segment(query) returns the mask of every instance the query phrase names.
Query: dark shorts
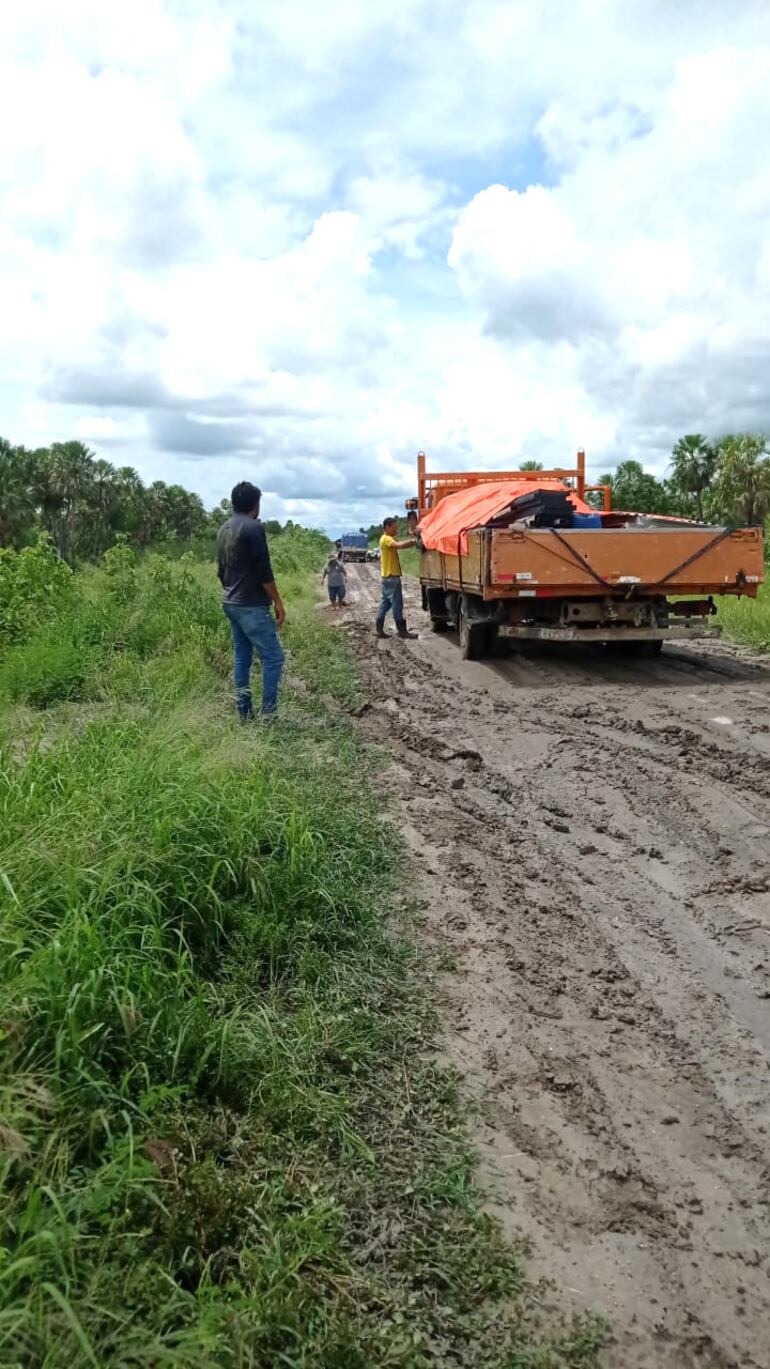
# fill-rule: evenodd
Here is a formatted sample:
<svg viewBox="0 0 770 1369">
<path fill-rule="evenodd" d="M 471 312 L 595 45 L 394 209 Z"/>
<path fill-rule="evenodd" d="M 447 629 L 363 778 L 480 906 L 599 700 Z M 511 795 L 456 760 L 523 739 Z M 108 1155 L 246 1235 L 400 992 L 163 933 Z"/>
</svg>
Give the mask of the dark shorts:
<svg viewBox="0 0 770 1369">
<path fill-rule="evenodd" d="M 342 603 L 345 597 L 345 585 L 336 586 L 330 585 L 328 587 L 328 595 L 331 603 L 339 602 Z"/>
</svg>

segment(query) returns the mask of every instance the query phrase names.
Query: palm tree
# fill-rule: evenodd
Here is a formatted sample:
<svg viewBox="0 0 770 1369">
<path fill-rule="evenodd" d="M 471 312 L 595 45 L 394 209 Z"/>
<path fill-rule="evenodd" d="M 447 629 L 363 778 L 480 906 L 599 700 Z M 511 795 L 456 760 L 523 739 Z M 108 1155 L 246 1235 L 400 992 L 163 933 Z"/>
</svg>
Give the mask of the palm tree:
<svg viewBox="0 0 770 1369">
<path fill-rule="evenodd" d="M 14 446 L 5 439 L 0 438 L 0 546 L 21 546 L 34 523 L 35 513 L 32 473 L 34 456 L 23 447 Z"/>
<path fill-rule="evenodd" d="M 761 525 L 770 514 L 770 456 L 765 435 L 740 434 L 726 437 L 718 443 L 716 471 L 711 493 L 711 499 L 715 512 L 730 522 L 742 523 L 749 526 Z"/>
<path fill-rule="evenodd" d="M 201 530 L 206 520 L 205 509 L 199 496 L 188 491 L 179 485 L 166 486 L 164 498 L 166 510 L 166 522 L 165 535 L 189 539 Z"/>
<path fill-rule="evenodd" d="M 88 514 L 88 502 L 92 487 L 94 454 L 80 441 L 53 444 L 39 453 L 38 474 L 38 497 L 43 524 L 52 537 L 59 553 L 70 565 L 74 562 Z"/>
<path fill-rule="evenodd" d="M 519 463 L 519 470 L 523 472 L 526 471 L 535 472 L 542 471 L 543 469 L 542 463 L 535 460 L 529 459 Z"/>
<path fill-rule="evenodd" d="M 619 463 L 614 473 L 602 475 L 597 483 L 611 486 L 613 507 L 620 510 L 647 513 L 666 513 L 668 509 L 667 490 L 652 473 L 645 471 L 640 463 L 631 459 Z"/>
<path fill-rule="evenodd" d="M 115 525 L 117 529 L 139 540 L 143 516 L 144 486 L 136 470 L 129 466 L 124 466 L 115 471 L 115 494 L 116 498 Z"/>
<path fill-rule="evenodd" d="M 232 510 L 229 499 L 222 499 L 218 505 L 208 513 L 207 522 L 210 531 L 217 532 L 220 526 L 231 516 Z M 270 534 L 270 527 L 265 523 L 266 531 Z"/>
<path fill-rule="evenodd" d="M 673 484 L 678 491 L 685 495 L 694 497 L 698 519 L 703 520 L 703 496 L 713 477 L 716 464 L 716 451 L 703 434 L 689 434 L 679 439 L 673 448 L 671 467 Z"/>
<path fill-rule="evenodd" d="M 113 466 L 103 458 L 93 462 L 92 472 L 93 478 L 88 492 L 89 514 L 89 530 L 88 541 L 91 552 L 97 555 L 105 550 L 111 541 L 118 509 L 118 495 L 117 474 Z"/>
<path fill-rule="evenodd" d="M 149 533 L 148 541 L 154 543 L 164 540 L 169 534 L 171 523 L 171 500 L 169 496 L 169 487 L 162 480 L 156 480 L 145 492 L 145 501 L 146 513 L 145 518 L 146 528 Z"/>
</svg>

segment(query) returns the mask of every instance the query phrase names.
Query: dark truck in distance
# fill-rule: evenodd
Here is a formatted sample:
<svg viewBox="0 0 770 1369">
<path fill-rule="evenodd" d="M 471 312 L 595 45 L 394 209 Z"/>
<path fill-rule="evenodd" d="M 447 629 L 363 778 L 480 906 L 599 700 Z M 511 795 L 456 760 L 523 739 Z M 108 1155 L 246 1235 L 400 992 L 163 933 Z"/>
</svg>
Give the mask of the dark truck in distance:
<svg viewBox="0 0 770 1369">
<path fill-rule="evenodd" d="M 338 545 L 338 557 L 344 562 L 365 562 L 367 558 L 368 540 L 366 534 L 350 532 L 342 535 Z"/>
</svg>

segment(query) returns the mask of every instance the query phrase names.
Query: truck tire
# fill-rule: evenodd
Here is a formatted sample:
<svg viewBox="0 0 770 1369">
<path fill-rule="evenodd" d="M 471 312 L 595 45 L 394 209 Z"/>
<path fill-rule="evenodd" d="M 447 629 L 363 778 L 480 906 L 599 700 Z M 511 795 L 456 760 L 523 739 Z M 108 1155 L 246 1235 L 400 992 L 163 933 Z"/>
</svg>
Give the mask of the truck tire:
<svg viewBox="0 0 770 1369">
<path fill-rule="evenodd" d="M 478 660 L 484 655 L 488 640 L 487 636 L 488 628 L 486 624 L 474 622 L 469 618 L 465 602 L 462 598 L 459 610 L 459 630 L 461 657 L 465 660 Z"/>
<path fill-rule="evenodd" d="M 445 632 L 449 626 L 449 621 L 445 594 L 443 590 L 422 586 L 423 608 L 429 613 L 432 632 Z"/>
</svg>

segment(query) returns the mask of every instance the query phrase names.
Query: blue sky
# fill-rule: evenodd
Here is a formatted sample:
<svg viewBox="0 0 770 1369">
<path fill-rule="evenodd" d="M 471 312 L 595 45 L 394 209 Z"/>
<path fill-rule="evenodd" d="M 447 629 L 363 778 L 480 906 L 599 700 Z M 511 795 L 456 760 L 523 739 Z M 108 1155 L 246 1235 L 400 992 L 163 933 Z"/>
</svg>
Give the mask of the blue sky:
<svg viewBox="0 0 770 1369">
<path fill-rule="evenodd" d="M 337 527 L 369 522 L 413 493 L 415 453 L 422 447 L 442 465 L 513 466 L 525 456 L 563 465 L 582 444 L 595 474 L 632 455 L 661 472 L 680 432 L 770 428 L 765 380 L 770 312 L 770 179 L 758 130 L 770 127 L 770 10 L 758 0 L 673 6 L 660 0 L 474 0 L 334 0 L 323 8 L 307 0 L 135 0 L 131 7 L 105 6 L 101 0 L 30 0 L 0 12 L 0 303 L 0 433 L 30 445 L 76 435 L 116 464 L 196 488 L 212 504 L 243 476 L 258 480 L 272 514 Z"/>
</svg>

